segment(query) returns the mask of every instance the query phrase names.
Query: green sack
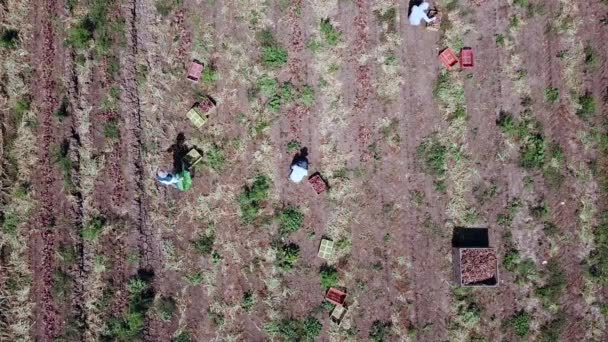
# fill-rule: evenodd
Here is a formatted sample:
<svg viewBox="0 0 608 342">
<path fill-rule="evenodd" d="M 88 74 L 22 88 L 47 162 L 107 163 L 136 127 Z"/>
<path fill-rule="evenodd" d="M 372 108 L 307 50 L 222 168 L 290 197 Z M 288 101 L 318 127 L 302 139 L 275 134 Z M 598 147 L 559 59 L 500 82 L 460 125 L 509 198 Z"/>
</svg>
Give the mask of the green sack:
<svg viewBox="0 0 608 342">
<path fill-rule="evenodd" d="M 182 191 L 186 191 L 190 189 L 192 184 L 192 181 L 190 173 L 185 170 L 177 174 L 177 175 L 180 179 L 178 183 L 177 184 L 177 188 Z"/>
</svg>

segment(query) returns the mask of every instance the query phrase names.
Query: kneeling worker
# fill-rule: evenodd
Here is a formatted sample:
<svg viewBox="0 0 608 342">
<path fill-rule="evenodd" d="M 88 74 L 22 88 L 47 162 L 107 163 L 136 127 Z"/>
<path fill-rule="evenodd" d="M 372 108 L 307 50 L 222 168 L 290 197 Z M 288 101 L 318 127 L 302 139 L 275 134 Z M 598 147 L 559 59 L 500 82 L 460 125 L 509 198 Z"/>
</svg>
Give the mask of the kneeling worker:
<svg viewBox="0 0 608 342">
<path fill-rule="evenodd" d="M 423 20 L 427 23 L 433 22 L 436 18 L 429 18 L 426 13 L 429 8 L 429 3 L 425 2 L 421 3 L 423 4 L 418 5 L 414 5 L 411 10 L 411 12 L 409 16 L 409 21 L 411 25 L 415 26 L 419 26 L 422 20 Z"/>
</svg>

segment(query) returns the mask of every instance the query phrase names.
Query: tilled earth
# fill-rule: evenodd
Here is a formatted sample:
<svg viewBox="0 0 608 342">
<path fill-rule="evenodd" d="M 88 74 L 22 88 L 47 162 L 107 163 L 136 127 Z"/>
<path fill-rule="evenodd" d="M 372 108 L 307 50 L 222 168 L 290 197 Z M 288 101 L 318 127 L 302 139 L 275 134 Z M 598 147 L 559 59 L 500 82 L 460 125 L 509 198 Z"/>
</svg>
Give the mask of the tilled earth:
<svg viewBox="0 0 608 342">
<path fill-rule="evenodd" d="M 8 0 L 0 3 L 2 28 L 19 28 L 19 47 L 2 49 L 2 232 L 0 238 L 0 340 L 72 341 L 104 339 L 170 341 L 186 331 L 193 341 L 256 341 L 289 339 L 269 328 L 269 323 L 314 317 L 322 324 L 319 341 L 358 341 L 378 336 L 379 325 L 386 341 L 540 340 L 549 324 L 562 317 L 558 340 L 566 341 L 600 341 L 608 339 L 605 316 L 599 310 L 607 302 L 607 287 L 590 276 L 587 264 L 605 205 L 603 191 L 605 159 L 594 138 L 604 128 L 608 87 L 607 4 L 599 0 L 582 3 L 567 0 L 485 1 L 462 0 L 438 2 L 444 19 L 438 32 L 407 24 L 408 2 L 388 0 L 192 0 L 40 1 Z M 489 227 L 491 247 L 497 248 L 500 282 L 496 288 L 477 288 L 464 294 L 455 286 L 451 256 L 453 227 Z M 536 119 L 546 141 L 560 148 L 562 155 L 536 170 L 520 166 L 520 140 L 510 138 L 496 123 L 504 113 Z M 475 67 L 467 71 L 452 70 L 453 87 L 462 87 L 465 117 L 454 120 L 448 105 L 439 104 L 436 86 L 445 70 L 436 57 L 446 45 L 457 51 L 464 45 L 475 49 Z M 325 261 L 316 256 L 321 237 L 336 241 L 336 257 L 328 262 L 338 270 L 338 285 L 346 289 L 348 310 L 341 325 L 333 323 L 322 303 L 325 292 L 318 273 Z M 184 193 L 154 181 L 155 171 L 173 166 L 173 147 L 181 132 L 188 146 L 202 150 L 205 162 L 193 172 L 193 188 Z M 113 337 L 109 321 L 124 317 L 133 305 L 131 279 L 147 279 L 154 301 L 144 318 L 141 335 Z M 294 141 L 307 148 L 311 174 L 320 171 L 330 188 L 319 196 L 307 182 L 292 184 L 287 177 L 296 150 L 287 146 Z M 257 175 L 268 175 L 272 185 L 255 221 L 244 224 L 238 197 Z M 297 98 L 273 111 L 259 84 L 267 76 L 292 85 L 296 96 L 309 86 L 315 91 L 312 106 Z M 261 35 L 266 29 L 288 53 L 287 64 L 273 69 L 262 63 Z M 208 122 L 199 131 L 185 118 L 186 111 L 206 93 L 217 102 Z M 441 173 L 429 171 L 419 147 L 432 136 L 439 140 L 447 156 Z M 302 228 L 286 236 L 277 233 L 276 212 L 297 206 L 304 216 Z M 107 20 L 105 37 L 99 22 L 84 47 L 70 43 L 76 26 L 87 16 Z M 277 245 L 296 243 L 300 255 L 292 271 L 281 271 L 275 264 Z M 190 60 L 197 59 L 214 71 L 195 83 L 185 77 Z M 550 304 L 538 289 L 547 287 L 558 268 L 564 281 Z M 341 36 L 335 45 L 329 44 L 320 24 L 327 17 Z M 194 242 L 213 231 L 213 253 L 197 253 Z M 513 327 L 512 318 L 523 311 L 532 317 L 525 335 Z M 581 117 L 580 96 L 595 98 L 594 115 Z M 164 316 L 159 303 L 169 297 L 174 304 L 169 317 Z M 29 98 L 29 107 L 15 120 L 16 103 Z M 547 88 L 556 88 L 561 95 L 553 104 L 547 100 Z M 559 185 L 551 184 L 547 168 L 559 169 Z M 91 239 L 87 232 L 99 222 L 100 233 Z M 246 292 L 254 299 L 250 307 L 243 303 Z"/>
</svg>

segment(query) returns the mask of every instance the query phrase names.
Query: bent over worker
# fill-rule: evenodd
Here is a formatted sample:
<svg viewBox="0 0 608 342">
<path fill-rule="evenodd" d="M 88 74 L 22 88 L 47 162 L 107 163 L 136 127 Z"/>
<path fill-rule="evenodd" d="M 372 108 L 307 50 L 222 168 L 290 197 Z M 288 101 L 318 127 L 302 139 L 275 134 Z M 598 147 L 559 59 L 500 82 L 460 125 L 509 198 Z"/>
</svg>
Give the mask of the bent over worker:
<svg viewBox="0 0 608 342">
<path fill-rule="evenodd" d="M 435 18 L 430 18 L 428 17 L 426 12 L 429 8 L 429 3 L 425 2 L 421 3 L 423 4 L 413 6 L 409 17 L 409 21 L 411 25 L 416 26 L 420 25 L 423 19 L 426 23 L 434 22 Z"/>
</svg>

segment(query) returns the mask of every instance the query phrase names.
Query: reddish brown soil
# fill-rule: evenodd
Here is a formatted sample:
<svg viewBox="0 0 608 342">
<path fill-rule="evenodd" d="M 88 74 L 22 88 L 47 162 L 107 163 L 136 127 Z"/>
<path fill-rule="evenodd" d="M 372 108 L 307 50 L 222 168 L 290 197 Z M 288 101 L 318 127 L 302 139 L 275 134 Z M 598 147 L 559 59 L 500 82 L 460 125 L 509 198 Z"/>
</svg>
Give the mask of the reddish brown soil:
<svg viewBox="0 0 608 342">
<path fill-rule="evenodd" d="M 225 340 L 227 336 L 244 341 L 268 340 L 263 328 L 278 311 L 281 317 L 303 319 L 313 312 L 323 325 L 320 341 L 331 340 L 329 314 L 314 312 L 325 296 L 318 274 L 323 261 L 316 257 L 318 241 L 341 208 L 350 213 L 345 233 L 350 237 L 352 252 L 335 263 L 347 292 L 353 339 L 366 341 L 373 321 L 393 322 L 396 331 L 416 329 L 420 341 L 446 341 L 455 314 L 453 309 L 450 218 L 447 213 L 448 195 L 437 191 L 432 177 L 423 171 L 415 152 L 425 137 L 448 126 L 433 98 L 433 87 L 442 67 L 438 60 L 440 33 L 407 25 L 407 2 L 394 2 L 400 17 L 397 28 L 400 44 L 394 53 L 403 80 L 397 97 L 390 102 L 380 99 L 375 85 L 383 71 L 376 58 L 366 58 L 386 35 L 370 1 L 339 1 L 332 18 L 342 33 L 345 47 L 335 50 L 342 64 L 336 76 L 342 85 L 340 101 L 347 111 L 346 124 L 324 137 L 320 125 L 330 105 L 319 101 L 310 109 L 298 103 L 287 107 L 271 119 L 267 142 L 251 133 L 257 122 L 241 123 L 241 117 L 252 118 L 249 93 L 256 79 L 227 77 L 236 67 L 225 60 L 224 40 L 241 43 L 239 49 L 256 63 L 258 49 L 252 24 L 242 17 L 254 9 L 232 1 L 185 1 L 164 19 L 156 13 L 155 1 L 124 0 L 111 13 L 125 19 L 125 45 L 114 47 L 121 71 L 113 79 L 107 72 L 107 58 L 79 70 L 74 52 L 65 45 L 61 21 L 70 17 L 62 1 L 32 1 L 30 22 L 35 34 L 26 40 L 35 79 L 29 80 L 37 122 L 37 165 L 31 185 L 38 205 L 30 220 L 29 260 L 33 275 L 31 300 L 35 305 L 31 332 L 32 340 L 49 341 L 65 335 L 68 321 L 88 322 L 84 283 L 93 279 L 93 257 L 104 256 L 107 271 L 100 278 L 110 298 L 100 317 L 105 322 L 124 313 L 128 302 L 126 283 L 140 270 L 152 271 L 154 292 L 179 299 L 182 306 L 167 323 L 151 311 L 146 318 L 144 340 L 169 341 L 179 329 L 187 329 L 195 341 Z M 506 68 L 512 53 L 521 54 L 528 76 L 534 116 L 542 123 L 545 136 L 562 148 L 567 165 L 592 165 L 597 151 L 585 148 L 578 133 L 602 122 L 581 120 L 565 101 L 551 106 L 543 100 L 546 87 L 553 86 L 567 94 L 558 53 L 565 48 L 563 39 L 545 28 L 558 15 L 560 3 L 548 0 L 529 1 L 544 6 L 544 12 L 529 20 L 516 35 L 512 52 L 496 44 L 496 35 L 505 33 L 516 8 L 503 1 L 475 1 L 463 18 L 473 29 L 462 37 L 465 45 L 475 48 L 475 68 L 462 76 L 467 103 L 466 152 L 475 174 L 472 186 L 497 186 L 498 196 L 477 204 L 471 191 L 465 195 L 478 212 L 480 223 L 491 228 L 491 246 L 497 250 L 500 266 L 507 242 L 507 229 L 496 225 L 496 218 L 513 198 L 521 198 L 526 204 L 544 201 L 561 238 L 552 243 L 541 230 L 519 219 L 508 230 L 524 256 L 532 259 L 542 276 L 554 242 L 560 249 L 555 257 L 566 275 L 566 288 L 558 301 L 566 319 L 562 341 L 585 341 L 596 303 L 606 302 L 607 289 L 600 289 L 592 306 L 580 295 L 585 285 L 585 253 L 579 231 L 580 198 L 586 190 L 571 170 L 565 171 L 563 186 L 554 189 L 546 184 L 541 171 L 524 171 L 514 158 L 501 161 L 497 156 L 506 150 L 505 136 L 496 125 L 500 111 L 521 112 L 523 108 Z M 276 73 L 280 81 L 291 81 L 297 90 L 307 84 L 313 86 L 319 100 L 324 93 L 314 64 L 320 63 L 305 44 L 319 29 L 312 2 L 295 1 L 283 9 L 280 1 L 270 1 L 265 15 L 270 28 L 289 54 L 289 64 Z M 213 142 L 225 146 L 241 138 L 245 152 L 226 147 L 226 167 L 218 172 L 204 167 L 196 172 L 190 193 L 160 186 L 152 180 L 154 170 L 172 162 L 168 150 L 180 131 L 193 140 Z M 515 336 L 504 324 L 515 313 L 528 308 L 533 293 L 516 283 L 516 276 L 500 267 L 501 281 L 495 290 L 476 289 L 474 299 L 484 313 L 476 329 L 489 341 L 514 340 Z M 286 179 L 292 157 L 284 148 L 294 138 L 308 148 L 311 167 L 316 171 L 337 156 L 346 156 L 351 187 L 360 195 L 341 203 Z M 608 10 L 599 0 L 579 5 L 583 20 L 576 39 L 592 43 L 600 61 L 595 71 L 582 74 L 583 88 L 596 96 L 599 113 L 605 113 L 608 76 L 608 28 L 596 23 Z M 259 170 L 251 165 L 251 156 L 268 144 L 272 147 L 273 199 L 253 226 L 242 224 L 234 198 Z M 305 209 L 304 227 L 284 240 L 300 245 L 300 258 L 293 273 L 273 273 L 274 266 L 265 259 L 278 238 L 271 217 L 274 209 L 294 205 Z M 201 132 L 194 129 L 184 115 L 199 92 L 225 95 Z M 214 85 L 194 84 L 183 77 L 196 44 L 205 45 L 197 53 L 214 64 L 221 78 Z M 215 250 L 222 254 L 218 264 L 193 252 L 192 243 L 209 227 L 216 228 Z M 84 149 L 102 164 L 90 192 L 83 194 L 81 154 Z M 110 227 L 95 245 L 82 240 L 81 229 L 97 214 L 106 218 Z M 65 140 L 70 144 L 73 188 L 67 188 L 53 152 Z M 74 279 L 66 302 L 58 303 L 52 292 L 55 270 L 62 270 Z M 381 118 L 397 119 L 398 146 L 388 144 L 376 127 Z M 111 85 L 121 88 L 117 110 L 103 111 L 100 106 Z M 59 246 L 75 245 L 77 260 L 73 266 L 61 264 L 57 257 Z M 64 95 L 76 116 L 61 122 L 53 116 Z M 111 120 L 119 120 L 120 140 L 105 139 L 103 125 Z M 138 66 L 145 64 L 156 78 L 138 86 Z M 255 294 L 256 302 L 250 313 L 240 308 L 246 290 Z M 196 215 L 203 206 L 223 215 L 221 223 Z M 208 314 L 218 306 L 226 311 L 221 328 Z M 188 286 L 184 278 L 200 271 L 205 277 L 203 284 Z M 165 248 L 170 243 L 179 259 L 179 267 L 172 269 Z M 100 334 L 83 327 L 73 340 L 84 340 Z M 81 121 L 89 126 L 88 146 L 81 142 Z M 335 140 L 335 155 L 326 155 L 321 146 Z M 549 320 L 547 311 L 534 311 L 539 325 Z M 526 192 L 524 179 L 527 174 L 534 182 L 534 193 Z M 202 32 L 209 35 L 214 45 L 197 42 Z M 414 205 L 413 193 L 423 194 L 423 204 Z M 489 272 L 468 279 L 473 282 L 488 276 Z M 219 191 L 227 193 L 225 198 L 210 198 Z M 140 260 L 126 262 L 135 253 Z"/>
</svg>

